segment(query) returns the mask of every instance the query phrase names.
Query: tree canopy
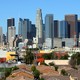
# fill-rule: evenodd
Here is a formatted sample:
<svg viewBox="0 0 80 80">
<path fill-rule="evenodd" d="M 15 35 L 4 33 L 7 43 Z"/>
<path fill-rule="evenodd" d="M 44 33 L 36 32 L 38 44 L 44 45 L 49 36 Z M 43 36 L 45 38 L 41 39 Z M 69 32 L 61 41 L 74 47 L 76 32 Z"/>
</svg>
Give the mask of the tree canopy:
<svg viewBox="0 0 80 80">
<path fill-rule="evenodd" d="M 27 64 L 32 64 L 34 59 L 34 56 L 30 49 L 26 49 L 26 55 L 24 55 L 24 62 Z"/>
<path fill-rule="evenodd" d="M 72 55 L 71 58 L 70 62 L 69 62 L 72 67 L 75 67 L 76 65 L 80 65 L 80 53 L 79 52 L 77 53 Z"/>
<path fill-rule="evenodd" d="M 49 59 L 54 59 L 54 54 L 52 53 L 48 54 L 43 54 L 42 58 L 43 56 L 43 58 L 48 60 Z"/>
</svg>

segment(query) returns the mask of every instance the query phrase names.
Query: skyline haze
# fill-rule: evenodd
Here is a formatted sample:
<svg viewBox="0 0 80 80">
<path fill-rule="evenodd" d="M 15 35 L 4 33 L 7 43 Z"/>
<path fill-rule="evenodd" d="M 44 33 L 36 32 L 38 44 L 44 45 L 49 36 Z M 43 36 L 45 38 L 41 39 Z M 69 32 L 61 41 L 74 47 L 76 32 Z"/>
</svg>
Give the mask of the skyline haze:
<svg viewBox="0 0 80 80">
<path fill-rule="evenodd" d="M 19 18 L 27 18 L 31 20 L 33 24 L 34 23 L 35 25 L 36 19 L 36 12 L 38 8 L 42 9 L 42 13 L 43 21 L 44 22 L 45 15 L 48 14 L 53 14 L 54 16 L 54 20 L 64 20 L 64 16 L 67 14 L 77 14 L 79 19 L 80 15 L 80 9 L 79 11 L 80 3 L 79 5 L 80 1 L 79 0 L 75 1 L 77 0 L 72 1 L 74 0 L 70 0 L 64 1 L 66 0 L 59 0 L 61 1 L 57 0 L 53 1 L 45 0 L 47 1 L 37 0 L 38 1 L 34 0 L 28 0 L 30 1 L 25 0 L 19 1 L 21 0 L 10 0 L 4 1 L 6 0 L 1 0 L 0 3 L 0 27 L 1 25 L 3 29 L 3 33 L 6 33 L 7 29 L 7 19 L 11 18 L 15 18 L 16 26 L 16 31 L 18 34 L 18 24 Z"/>
</svg>

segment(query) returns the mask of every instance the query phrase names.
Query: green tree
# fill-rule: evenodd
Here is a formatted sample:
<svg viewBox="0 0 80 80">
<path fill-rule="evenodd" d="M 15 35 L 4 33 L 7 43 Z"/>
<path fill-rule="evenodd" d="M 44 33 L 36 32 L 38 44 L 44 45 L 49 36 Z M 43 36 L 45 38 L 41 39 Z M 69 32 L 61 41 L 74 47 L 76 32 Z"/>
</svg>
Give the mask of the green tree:
<svg viewBox="0 0 80 80">
<path fill-rule="evenodd" d="M 11 74 L 12 70 L 12 68 L 6 68 L 5 71 L 5 77 L 7 77 Z"/>
<path fill-rule="evenodd" d="M 37 68 L 33 65 L 31 68 L 32 71 L 34 72 L 36 69 Z"/>
<path fill-rule="evenodd" d="M 80 53 L 78 51 L 77 53 L 72 55 L 71 58 L 70 62 L 69 62 L 72 67 L 75 67 L 76 65 L 80 65 Z"/>
<path fill-rule="evenodd" d="M 54 66 L 54 63 L 52 62 L 48 64 L 51 66 Z"/>
<path fill-rule="evenodd" d="M 69 64 L 73 67 L 77 66 L 76 65 L 76 60 L 74 56 L 74 54 L 71 58 L 71 61 L 70 59 Z"/>
<path fill-rule="evenodd" d="M 34 65 L 31 67 L 32 72 L 33 70 L 34 80 L 44 80 L 44 78 L 40 78 L 39 75 L 40 77 L 40 72 L 38 71 Z"/>
<path fill-rule="evenodd" d="M 33 73 L 35 79 L 40 79 L 39 76 L 40 76 L 40 72 L 37 70 L 36 69 Z"/>
<path fill-rule="evenodd" d="M 76 65 L 80 65 L 80 53 L 78 51 L 75 56 L 76 56 Z"/>
<path fill-rule="evenodd" d="M 43 65 L 47 66 L 49 65 L 44 62 L 43 62 L 39 65 Z"/>
<path fill-rule="evenodd" d="M 54 59 L 54 54 L 52 53 L 48 54 L 45 54 L 42 56 L 43 58 L 48 60 L 49 59 Z"/>
<path fill-rule="evenodd" d="M 58 71 L 58 66 L 53 66 L 55 67 L 55 71 Z"/>
<path fill-rule="evenodd" d="M 69 55 L 64 55 L 63 57 L 62 55 L 60 59 L 64 60 L 68 60 Z"/>
<path fill-rule="evenodd" d="M 69 74 L 64 70 L 66 69 L 62 69 L 61 72 L 61 74 L 65 76 Z"/>
<path fill-rule="evenodd" d="M 12 71 L 19 69 L 17 66 L 13 66 L 15 67 L 12 67 Z"/>
<path fill-rule="evenodd" d="M 39 79 L 42 80 L 44 80 L 44 78 Z"/>
<path fill-rule="evenodd" d="M 32 64 L 34 59 L 34 56 L 32 52 L 31 53 L 31 49 L 26 49 L 26 55 L 24 55 L 24 62 L 27 64 Z"/>
</svg>

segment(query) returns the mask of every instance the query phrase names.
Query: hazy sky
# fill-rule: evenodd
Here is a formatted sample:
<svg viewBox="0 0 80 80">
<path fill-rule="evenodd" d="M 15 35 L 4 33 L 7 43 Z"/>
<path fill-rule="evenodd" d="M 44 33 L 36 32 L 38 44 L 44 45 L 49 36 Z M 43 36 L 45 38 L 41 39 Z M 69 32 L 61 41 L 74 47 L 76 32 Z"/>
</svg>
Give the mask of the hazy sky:
<svg viewBox="0 0 80 80">
<path fill-rule="evenodd" d="M 0 0 L 0 26 L 4 27 L 3 28 L 3 32 L 6 33 L 7 25 L 7 19 L 10 18 L 15 18 L 16 20 L 16 28 L 18 25 L 18 19 L 19 17 L 24 18 L 28 18 L 33 22 L 31 23 L 35 23 L 36 14 L 36 10 L 39 8 L 40 8 L 42 9 L 43 21 L 46 14 L 54 14 L 54 19 L 62 20 L 64 19 L 64 15 L 67 14 L 78 14 L 79 18 L 80 16 L 80 0 Z"/>
</svg>

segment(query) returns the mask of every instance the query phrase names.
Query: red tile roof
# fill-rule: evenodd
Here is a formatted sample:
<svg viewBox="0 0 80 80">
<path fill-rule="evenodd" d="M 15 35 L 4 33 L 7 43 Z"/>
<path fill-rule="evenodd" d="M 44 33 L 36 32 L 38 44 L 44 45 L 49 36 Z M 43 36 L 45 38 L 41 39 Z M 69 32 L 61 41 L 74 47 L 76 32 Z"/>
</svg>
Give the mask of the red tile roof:
<svg viewBox="0 0 80 80">
<path fill-rule="evenodd" d="M 42 63 L 40 62 L 44 62 L 44 58 L 38 58 L 36 61 Z"/>
<path fill-rule="evenodd" d="M 19 69 L 23 69 L 27 71 L 31 72 L 31 68 L 25 64 L 22 64 L 17 66 Z"/>
<path fill-rule="evenodd" d="M 8 76 L 6 80 L 21 80 L 19 77 L 23 77 L 23 79 L 22 80 L 27 80 L 28 79 L 28 80 L 33 80 L 34 78 L 33 74 L 31 72 L 28 72 L 29 71 L 23 70 L 23 69 L 19 69 L 14 71 L 9 77 Z M 28 78 L 26 79 L 26 78 Z"/>
<path fill-rule="evenodd" d="M 61 58 L 61 56 L 63 56 L 67 55 L 67 52 L 56 52 L 53 54 L 59 58 Z"/>
<path fill-rule="evenodd" d="M 49 75 L 54 76 L 52 75 L 57 76 L 60 74 L 57 72 L 58 71 L 53 70 L 50 66 L 40 65 L 36 67 L 40 72 L 41 73 L 44 75 Z"/>
</svg>

